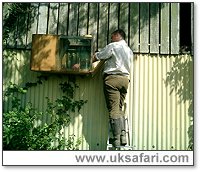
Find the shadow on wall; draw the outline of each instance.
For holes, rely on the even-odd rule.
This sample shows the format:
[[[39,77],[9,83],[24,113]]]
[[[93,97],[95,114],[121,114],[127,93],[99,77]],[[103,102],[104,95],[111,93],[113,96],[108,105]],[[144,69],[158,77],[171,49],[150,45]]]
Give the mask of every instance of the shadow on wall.
[[[3,3],[2,9],[3,11],[3,44],[6,49],[7,46],[16,47],[24,47],[26,46],[28,33],[31,30],[32,24],[37,16],[37,8],[36,8],[33,6],[31,6],[31,3]]]
[[[76,91],[76,99],[82,99],[87,100],[87,103],[84,105],[79,114],[74,114],[74,116],[72,116],[71,127],[75,129],[76,134],[77,135],[82,134],[82,138],[84,138],[83,149],[94,150],[106,150],[106,146],[108,130],[108,113],[105,104],[104,96],[103,91],[103,85],[101,72],[100,71],[93,77],[74,77],[76,78],[76,82],[79,86],[79,87]],[[77,129],[80,131],[76,131]]]
[[[52,3],[3,3],[3,35],[4,45],[8,46],[17,47],[23,47],[25,48],[30,47],[31,43],[30,39],[32,34],[29,32],[38,33],[38,28],[43,28],[43,34],[54,33],[54,34],[73,35],[79,35],[80,33],[87,34],[91,34],[95,36],[95,43],[96,49],[104,47],[108,43],[110,39],[110,34],[115,30],[119,28],[124,29],[127,35],[126,41],[129,42],[137,34],[147,25],[149,25],[149,19],[156,17],[160,10],[165,7],[165,3],[58,3],[55,5]],[[44,7],[48,9],[48,11],[40,11],[39,9]],[[48,13],[46,14],[41,14],[41,12]],[[148,15],[145,11],[149,11]],[[131,34],[129,32],[131,27]],[[45,15],[45,18],[41,17]],[[145,15],[142,13],[145,12]]]
[[[189,150],[193,150],[193,139],[194,141],[193,134],[193,113],[194,115],[193,108],[193,76],[193,57],[190,55],[186,56],[186,57],[184,60],[185,55],[179,57],[177,57],[173,63],[173,65],[170,72],[167,73],[166,84],[167,87],[169,85],[171,89],[170,92],[170,93],[175,92],[177,96],[178,96],[180,101],[179,103],[183,102],[184,103],[188,102],[189,104],[187,111],[187,113],[190,118],[190,125],[188,129],[188,136],[189,140],[188,147]]]
[[[58,57],[57,56],[57,46],[58,38],[55,36],[50,36],[52,35],[46,36],[48,35],[42,36],[38,35],[34,35],[32,43],[32,48],[31,57],[32,55],[31,62],[31,70],[43,71],[47,71],[56,70],[56,62]]]

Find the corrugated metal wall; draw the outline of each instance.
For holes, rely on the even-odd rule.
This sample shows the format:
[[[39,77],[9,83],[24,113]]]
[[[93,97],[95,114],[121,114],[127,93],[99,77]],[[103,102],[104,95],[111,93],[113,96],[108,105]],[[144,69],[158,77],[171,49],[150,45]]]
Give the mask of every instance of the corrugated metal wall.
[[[133,107],[128,110],[133,114],[132,121],[132,127],[133,135],[132,141],[134,148],[141,150],[149,150],[153,149],[158,150],[172,150],[174,149],[183,150],[187,148],[188,140],[188,136],[187,132],[189,127],[191,124],[190,118],[192,113],[191,108],[193,106],[192,102],[193,98],[193,60],[191,56],[187,55],[177,55],[173,56],[165,55],[138,55],[135,61],[134,96],[130,96],[129,104],[132,105],[132,97],[133,99]]]
[[[69,135],[75,135],[75,139],[82,138],[82,145],[78,148],[85,150],[89,149],[92,150],[99,150],[106,149],[107,136],[108,132],[108,124],[107,122],[108,118],[108,114],[105,106],[105,102],[103,93],[102,80],[102,76],[100,72],[93,77],[81,76],[76,76],[76,82],[79,87],[76,91],[74,99],[77,100],[88,100],[79,113],[71,113],[71,121],[69,127],[64,129],[63,133],[67,139]],[[30,51],[11,51],[12,55],[5,58],[4,59],[3,74],[4,72],[4,88],[8,85],[10,81],[19,85],[24,86],[28,82],[35,82],[39,79],[36,77],[42,74],[30,71],[29,67]],[[27,102],[31,102],[36,109],[43,111],[47,108],[47,102],[45,97],[50,97],[51,103],[62,96],[62,92],[59,85],[61,83],[68,80],[68,76],[65,75],[47,74],[48,77],[46,81],[43,81],[43,84],[39,84],[36,86],[29,88],[27,93],[25,97],[22,95],[21,100],[23,105]],[[11,106],[10,102],[5,101],[4,106],[4,111],[8,111]],[[48,116],[43,117],[44,122],[50,120]]]
[[[4,89],[10,80],[17,84],[23,85],[27,82],[35,82],[40,73],[31,72],[29,68],[31,43],[31,36],[35,33],[60,34],[70,35],[89,34],[94,35],[94,44],[97,48],[101,48],[109,42],[110,37],[110,33],[118,27],[124,29],[127,34],[127,41],[136,54],[131,74],[131,80],[126,101],[131,133],[131,145],[133,145],[135,150],[186,150],[189,142],[187,132],[190,125],[190,116],[192,116],[193,84],[193,58],[189,55],[178,55],[179,51],[179,3],[33,3],[34,9],[32,13],[18,20],[16,28],[11,34],[14,39],[7,42],[7,48],[12,48],[12,51],[3,51],[11,54],[4,57],[3,74]],[[79,149],[86,150],[105,150],[106,148],[108,125],[108,116],[103,93],[101,71],[93,77],[82,77],[76,76],[76,81],[80,88],[77,90],[75,99],[89,100],[80,112],[72,115],[72,121],[69,127],[63,130],[66,138],[71,134],[75,134],[77,138],[82,136],[82,143]],[[52,101],[61,96],[62,94],[58,84],[68,79],[68,75],[62,75],[50,74],[49,79],[42,84],[35,87],[31,87],[26,96],[21,98],[22,104],[31,101],[36,108],[43,111],[46,107],[46,101],[45,97],[49,97]],[[5,111],[9,109],[11,103],[7,102],[3,106]],[[20,29],[26,29],[25,33],[20,31]],[[49,120],[48,117],[44,117],[44,121]],[[28,27],[20,27],[25,24]]]
[[[129,119],[131,135],[131,145],[133,145],[135,150],[169,150],[173,149],[183,150],[187,149],[188,143],[188,136],[187,132],[190,125],[190,119],[193,96],[193,60],[191,56],[187,55],[178,55],[174,56],[164,55],[142,55],[136,55],[134,62],[135,67],[132,71],[131,80],[126,100],[127,106],[127,114]],[[64,132],[66,138],[70,135],[74,134],[77,138],[82,137],[83,141],[80,149],[101,150],[106,149],[106,144],[108,128],[108,114],[106,108],[103,92],[101,71],[93,77],[76,77],[76,81],[80,88],[77,90],[75,99],[79,99],[88,100],[88,102],[79,113],[71,113],[72,121],[69,126]],[[10,80],[14,83],[22,85],[28,82],[34,82],[40,74],[29,71],[29,62],[30,52],[19,51],[16,55],[17,59],[13,54],[12,59],[5,58],[3,71],[4,75],[4,81],[5,87]],[[62,94],[58,84],[68,79],[66,75],[54,75],[50,74],[48,80],[42,84],[35,87],[30,88],[26,96],[21,98],[23,103],[30,101],[33,103],[34,107],[43,110],[46,108],[46,101],[45,97],[49,97],[52,101],[61,96]],[[4,103],[4,110],[9,109],[9,103]],[[44,117],[45,122],[49,117]]]

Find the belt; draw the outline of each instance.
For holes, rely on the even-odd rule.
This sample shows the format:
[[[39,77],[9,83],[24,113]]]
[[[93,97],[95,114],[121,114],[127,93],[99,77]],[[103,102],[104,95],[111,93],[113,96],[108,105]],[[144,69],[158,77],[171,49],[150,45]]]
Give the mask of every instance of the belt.
[[[103,77],[104,79],[108,76],[112,75],[117,76],[121,76],[128,77],[126,75],[120,74],[109,74],[105,73]]]

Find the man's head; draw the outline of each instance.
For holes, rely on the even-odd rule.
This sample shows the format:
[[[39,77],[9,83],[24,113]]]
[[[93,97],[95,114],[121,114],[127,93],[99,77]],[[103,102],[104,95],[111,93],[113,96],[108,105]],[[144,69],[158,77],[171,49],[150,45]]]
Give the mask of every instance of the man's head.
[[[121,29],[119,29],[115,31],[111,34],[111,38],[112,42],[117,42],[121,40],[124,40],[126,36],[124,31]]]

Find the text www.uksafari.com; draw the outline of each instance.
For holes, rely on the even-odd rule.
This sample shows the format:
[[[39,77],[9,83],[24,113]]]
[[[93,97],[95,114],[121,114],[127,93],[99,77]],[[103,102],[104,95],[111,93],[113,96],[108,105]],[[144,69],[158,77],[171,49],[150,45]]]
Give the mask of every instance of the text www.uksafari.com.
[[[160,156],[159,153],[156,153],[152,155],[141,153],[137,155],[133,155],[117,153],[116,154],[108,155],[75,155],[76,162],[79,163],[185,163],[189,162],[189,158],[188,155],[164,155]]]

